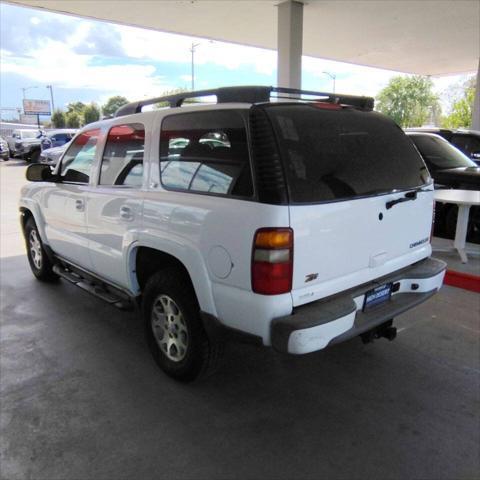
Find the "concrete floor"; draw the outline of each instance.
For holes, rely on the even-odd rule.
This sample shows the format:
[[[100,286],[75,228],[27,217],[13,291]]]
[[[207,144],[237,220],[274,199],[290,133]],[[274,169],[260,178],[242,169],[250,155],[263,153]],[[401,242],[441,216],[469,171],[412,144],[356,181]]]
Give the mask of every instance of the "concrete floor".
[[[140,322],[135,314],[118,311],[63,281],[56,285],[43,285],[31,276],[19,236],[15,204],[24,169],[20,162],[0,164],[1,198],[1,381],[1,479],[116,479],[149,478],[182,479],[350,479],[354,478],[403,479],[474,479],[480,474],[480,295],[446,286],[433,300],[398,318],[399,336],[392,344],[383,339],[365,347],[357,339],[305,357],[287,357],[258,347],[234,345],[228,349],[220,372],[202,383],[186,386],[171,381],[156,368],[145,347]]]

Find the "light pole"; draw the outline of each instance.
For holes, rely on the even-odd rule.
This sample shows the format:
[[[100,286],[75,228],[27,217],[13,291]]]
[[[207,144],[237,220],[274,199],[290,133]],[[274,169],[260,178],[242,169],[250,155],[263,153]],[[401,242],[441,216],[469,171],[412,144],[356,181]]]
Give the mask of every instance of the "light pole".
[[[194,56],[196,47],[197,47],[201,44],[199,43],[196,44],[192,42],[190,50],[191,54],[191,90],[194,91]]]
[[[32,86],[28,87],[23,87],[21,88],[23,92],[23,99],[25,99],[25,95],[26,91],[27,91],[31,89],[40,88],[37,86]]]
[[[321,73],[328,75],[333,81],[333,92],[332,92],[335,96],[335,89],[336,75],[326,71],[324,71]]]
[[[54,103],[53,90],[53,86],[51,85],[47,85],[46,88],[50,90],[51,102],[51,112],[53,115],[54,109]]]

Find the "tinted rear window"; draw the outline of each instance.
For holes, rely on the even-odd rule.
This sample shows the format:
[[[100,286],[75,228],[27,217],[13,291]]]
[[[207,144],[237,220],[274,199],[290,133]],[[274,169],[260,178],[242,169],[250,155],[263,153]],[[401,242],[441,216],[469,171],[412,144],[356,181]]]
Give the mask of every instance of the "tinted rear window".
[[[409,189],[421,186],[430,181],[429,175],[421,158],[412,143],[396,125],[385,117],[374,112],[363,112],[351,109],[331,110],[323,109],[310,105],[275,105],[265,109],[273,123],[285,169],[291,203],[312,203],[353,198]]]

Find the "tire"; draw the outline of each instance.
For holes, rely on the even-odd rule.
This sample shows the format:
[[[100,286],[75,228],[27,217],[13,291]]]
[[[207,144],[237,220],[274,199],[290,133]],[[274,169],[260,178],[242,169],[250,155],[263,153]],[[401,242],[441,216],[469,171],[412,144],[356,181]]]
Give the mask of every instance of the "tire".
[[[209,339],[203,327],[200,317],[200,309],[193,288],[183,272],[176,268],[167,268],[151,276],[145,288],[142,307],[147,343],[155,361],[166,374],[178,381],[189,382],[213,373],[223,352],[223,345]]]
[[[25,227],[25,238],[27,250],[27,256],[33,274],[39,281],[49,282],[58,281],[58,276],[53,271],[53,265],[46,253],[36,225],[32,217],[27,220]]]
[[[32,152],[29,159],[30,163],[37,163],[39,162],[40,152],[39,150],[36,150]]]

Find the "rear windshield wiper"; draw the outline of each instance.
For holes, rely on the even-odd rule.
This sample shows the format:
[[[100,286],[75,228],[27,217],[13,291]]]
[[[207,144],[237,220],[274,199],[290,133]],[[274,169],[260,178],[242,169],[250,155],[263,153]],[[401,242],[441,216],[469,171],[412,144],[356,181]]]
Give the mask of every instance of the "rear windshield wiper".
[[[391,208],[397,204],[409,201],[414,201],[417,197],[418,192],[426,192],[431,190],[427,189],[420,188],[413,191],[407,192],[403,197],[393,200],[386,202],[386,209],[390,209]]]

